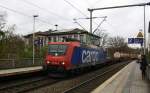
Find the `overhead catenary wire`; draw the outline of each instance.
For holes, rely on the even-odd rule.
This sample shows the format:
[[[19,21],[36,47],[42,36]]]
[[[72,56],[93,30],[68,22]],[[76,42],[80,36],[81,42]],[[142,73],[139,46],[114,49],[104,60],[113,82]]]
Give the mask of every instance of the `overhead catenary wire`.
[[[62,18],[66,20],[67,19],[63,17],[58,15],[57,14],[50,11],[39,6],[26,0],[20,0],[28,4],[40,9],[49,13],[49,14],[53,14],[54,15]],[[66,0],[63,0],[66,2],[79,12],[83,15],[87,17],[89,17],[87,15],[83,13],[80,9],[77,8],[72,4]]]
[[[84,16],[87,17],[89,17],[85,14],[79,9],[73,5],[73,4],[66,0],[64,0],[64,1],[74,8],[74,9]],[[94,24],[98,25],[95,21]]]
[[[26,14],[26,13],[21,12],[17,10],[11,9],[7,7],[5,7],[6,10],[6,8],[11,11],[12,10],[14,12],[16,12],[20,14],[21,15],[27,16],[28,17],[33,18],[32,14],[31,16]],[[31,3],[27,0],[20,0],[22,1],[30,3],[30,5],[31,5],[40,9],[44,11],[47,11],[48,13],[48,10],[37,5],[33,3]],[[76,10],[80,10],[77,12],[81,11],[79,12],[83,14],[81,15],[87,16],[85,17],[89,17],[85,14],[79,9],[74,6],[74,5],[66,0],[63,0],[71,4],[73,8],[73,5],[75,9],[76,8]],[[53,26],[56,25],[51,23],[50,23],[46,21],[42,20],[38,18],[36,19],[44,23],[49,24]],[[58,27],[63,28],[61,26]],[[49,13],[50,15],[50,10]],[[96,24],[98,25],[97,22]],[[63,17],[62,15],[61,17]],[[52,14],[52,13],[51,12],[51,14]],[[55,12],[55,14],[56,14],[56,13]],[[59,15],[58,14],[58,16],[59,16]],[[64,18],[65,18],[65,17],[64,16]]]
[[[65,20],[69,20],[67,19],[66,18],[56,14],[56,13],[50,11],[37,5],[26,0],[20,0],[30,5],[40,9],[46,12],[48,12],[48,13],[61,18]],[[83,15],[87,17],[86,19],[88,19],[88,16],[85,14],[79,9],[72,4],[66,0],[63,0],[66,2],[79,12]],[[97,26],[98,24],[94,22]],[[94,17],[97,18],[99,17]]]
[[[92,19],[99,18],[105,18],[107,16],[102,16],[104,17],[92,17]],[[76,20],[81,19],[91,19],[88,17],[84,18],[76,18]]]
[[[55,13],[46,9],[39,6],[33,3],[26,0],[21,0],[23,2],[37,8],[50,14],[50,15],[57,16],[57,17],[62,19],[65,20],[70,20],[66,18]],[[20,1],[20,0],[19,0],[19,1]]]
[[[2,5],[0,5],[0,7],[8,10],[13,12],[27,17],[32,17],[28,15],[19,11],[6,7]]]
[[[79,9],[73,5],[73,4],[66,0],[64,0],[64,1],[74,8],[74,9],[84,16],[87,17],[89,17],[85,14]]]
[[[6,9],[10,11],[18,14],[24,16],[31,18],[33,18],[33,16],[28,15],[22,12],[18,11],[14,9],[12,9],[2,5],[0,5],[0,7]],[[37,20],[38,20],[46,24],[52,25],[53,27],[53,24],[45,21],[38,18]],[[61,27],[60,26],[60,28],[61,28]]]
[[[93,33],[98,30],[98,29],[104,21],[106,21],[107,16],[106,15],[102,21],[101,21],[97,27],[93,32]]]
[[[78,23],[76,19],[72,19],[75,21],[74,23],[78,24],[83,30],[88,31],[79,23]]]

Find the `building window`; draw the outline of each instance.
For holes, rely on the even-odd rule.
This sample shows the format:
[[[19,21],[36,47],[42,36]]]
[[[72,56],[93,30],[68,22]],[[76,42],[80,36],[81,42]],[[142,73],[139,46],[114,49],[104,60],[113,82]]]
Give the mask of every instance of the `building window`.
[[[68,38],[72,38],[72,35],[68,35]]]
[[[63,40],[64,35],[60,35],[59,37],[59,41],[62,42]]]
[[[84,35],[80,35],[80,40],[82,44],[84,41]]]
[[[51,42],[52,41],[52,37],[48,37],[48,41]]]
[[[57,37],[55,35],[53,38],[54,43],[55,42],[57,41]]]
[[[63,41],[63,36],[58,36],[58,41],[61,42]]]
[[[78,39],[78,34],[75,34],[74,37],[74,39]]]

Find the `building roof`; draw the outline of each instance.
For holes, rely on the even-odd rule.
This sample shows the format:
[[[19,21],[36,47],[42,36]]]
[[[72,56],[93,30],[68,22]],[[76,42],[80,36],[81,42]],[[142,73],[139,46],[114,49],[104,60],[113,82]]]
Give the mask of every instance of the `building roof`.
[[[73,34],[88,34],[98,38],[100,38],[100,37],[87,31],[80,29],[76,28],[74,29],[69,29],[55,30],[51,30],[43,32],[39,32],[41,31],[35,33],[35,35],[49,36],[54,35],[60,35]],[[31,36],[33,35],[31,34],[29,34],[23,37],[27,38]]]
[[[40,32],[35,32],[34,34],[37,35],[46,36],[54,31],[50,30],[52,29],[49,30],[44,32],[38,31]],[[33,35],[33,33],[29,34],[28,34],[23,37],[28,38]]]

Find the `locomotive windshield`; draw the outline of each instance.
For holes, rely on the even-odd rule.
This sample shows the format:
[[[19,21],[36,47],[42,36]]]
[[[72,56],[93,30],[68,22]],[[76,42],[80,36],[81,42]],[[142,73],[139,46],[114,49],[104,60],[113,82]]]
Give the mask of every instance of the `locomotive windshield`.
[[[54,44],[50,44],[52,45],[49,45],[48,50],[48,54],[51,55],[56,56],[60,56],[65,54],[67,49],[67,45]]]

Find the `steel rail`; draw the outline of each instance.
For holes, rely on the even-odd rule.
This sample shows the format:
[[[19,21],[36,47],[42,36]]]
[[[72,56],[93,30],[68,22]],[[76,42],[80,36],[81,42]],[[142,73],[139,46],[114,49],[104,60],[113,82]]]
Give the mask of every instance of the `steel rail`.
[[[72,91],[80,87],[81,86],[82,86],[92,81],[93,80],[94,80],[99,77],[103,77],[103,75],[108,73],[116,69],[121,66],[126,65],[124,64],[126,63],[122,64],[111,69],[104,72],[103,73],[96,76],[90,79],[83,82],[79,84],[74,86],[74,87],[68,89],[61,93],[70,93],[70,91]]]
[[[8,86],[4,87],[1,87],[0,89],[0,93],[3,92],[7,91],[15,93],[23,93],[28,91],[33,90],[40,87],[53,84],[59,81],[60,80],[51,79],[47,77],[43,78],[35,80],[25,82],[21,83]]]

